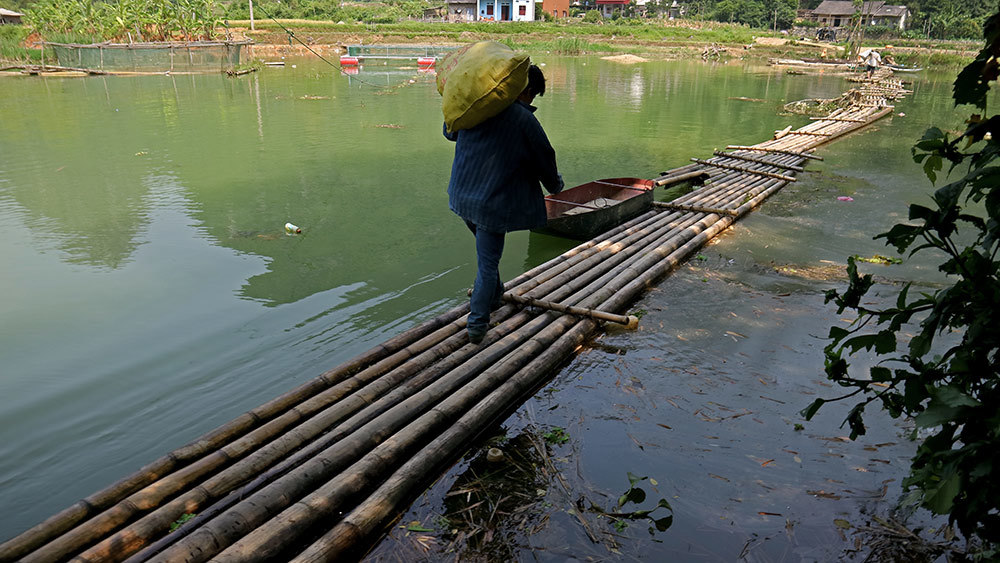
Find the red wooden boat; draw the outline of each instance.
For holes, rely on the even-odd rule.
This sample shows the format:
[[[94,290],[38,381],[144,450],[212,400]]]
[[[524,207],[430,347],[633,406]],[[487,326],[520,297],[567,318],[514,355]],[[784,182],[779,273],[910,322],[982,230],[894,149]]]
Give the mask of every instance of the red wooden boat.
[[[537,231],[582,240],[587,240],[645,212],[652,207],[654,183],[650,180],[635,178],[611,178],[592,181],[562,191],[545,198],[548,221],[546,227]]]

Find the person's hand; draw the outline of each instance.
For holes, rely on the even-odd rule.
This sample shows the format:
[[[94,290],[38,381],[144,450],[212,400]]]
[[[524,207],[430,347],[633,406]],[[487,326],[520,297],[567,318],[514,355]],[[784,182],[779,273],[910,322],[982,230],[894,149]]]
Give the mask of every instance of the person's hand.
[[[558,190],[561,191],[564,189],[564,181],[562,176],[561,173],[557,173],[558,181]]]

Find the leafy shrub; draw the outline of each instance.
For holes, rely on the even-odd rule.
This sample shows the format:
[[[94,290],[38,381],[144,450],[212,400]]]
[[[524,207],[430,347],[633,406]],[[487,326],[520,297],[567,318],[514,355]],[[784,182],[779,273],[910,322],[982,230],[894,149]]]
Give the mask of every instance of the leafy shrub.
[[[975,60],[960,71],[953,87],[955,105],[970,104],[978,111],[967,122],[969,127],[954,140],[940,128],[930,128],[913,148],[914,159],[934,183],[946,163],[957,178],[934,191],[930,206],[914,204],[909,207],[909,222],[894,225],[888,232],[878,235],[900,253],[933,252],[942,260],[938,269],[947,276],[949,286],[911,298],[909,283],[900,290],[894,307],[873,310],[864,298],[874,284],[871,274],[859,275],[854,257],[848,260],[849,285],[844,292],[827,291],[827,300],[836,302],[839,313],[851,308],[858,316],[851,328],[831,327],[825,352],[827,378],[853,391],[834,400],[861,397],[846,415],[852,438],[865,433],[864,410],[871,403],[880,404],[892,417],[910,416],[924,435],[911,462],[910,473],[903,484],[917,503],[937,514],[945,514],[968,538],[977,537],[985,542],[984,560],[1000,555],[1000,463],[995,455],[1000,446],[1000,335],[994,326],[1000,311],[1000,179],[1000,115],[984,117],[991,83],[997,79],[995,54],[1000,50],[1000,11],[989,18],[985,25],[986,44]],[[852,374],[847,359],[864,348],[882,359],[861,376]],[[802,414],[809,420],[828,399],[816,399]]]

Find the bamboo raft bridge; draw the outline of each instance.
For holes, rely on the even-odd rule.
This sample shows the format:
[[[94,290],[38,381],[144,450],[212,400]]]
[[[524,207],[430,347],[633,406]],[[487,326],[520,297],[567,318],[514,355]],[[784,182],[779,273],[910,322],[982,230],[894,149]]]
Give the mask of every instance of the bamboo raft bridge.
[[[890,103],[908,91],[885,71],[852,91],[855,102],[796,130],[787,129],[754,146],[734,146],[663,174],[654,181],[662,186],[708,176],[709,182],[549,261],[506,283],[505,305],[493,314],[494,325],[481,345],[468,344],[465,329],[466,303],[399,335],[181,447],[0,545],[0,561],[47,562],[143,561],[322,561],[358,558],[438,475],[461,457],[483,431],[512,412],[605,320],[628,322],[627,316],[615,315],[712,238],[794,179],[816,147],[870,124],[894,110]],[[191,519],[170,533],[171,525],[184,516]]]

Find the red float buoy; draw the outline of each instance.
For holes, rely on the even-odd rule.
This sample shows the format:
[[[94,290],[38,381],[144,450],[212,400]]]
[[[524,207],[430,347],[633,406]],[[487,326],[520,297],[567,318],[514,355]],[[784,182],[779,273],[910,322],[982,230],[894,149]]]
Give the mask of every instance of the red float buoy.
[[[340,64],[343,66],[356,66],[360,63],[358,57],[345,55],[340,57]]]
[[[436,57],[419,57],[417,60],[418,66],[434,66],[436,63]]]

